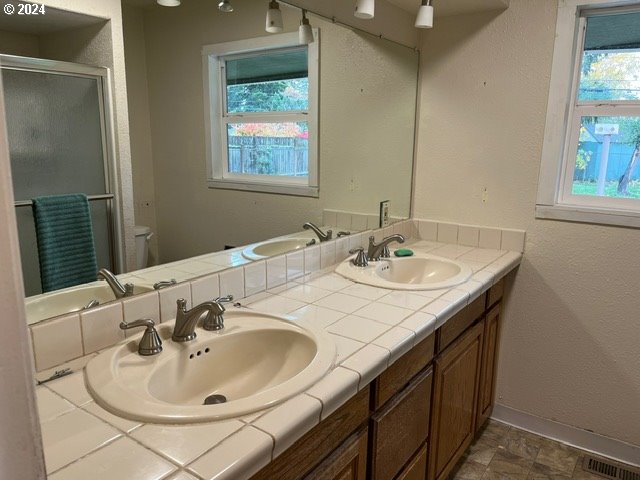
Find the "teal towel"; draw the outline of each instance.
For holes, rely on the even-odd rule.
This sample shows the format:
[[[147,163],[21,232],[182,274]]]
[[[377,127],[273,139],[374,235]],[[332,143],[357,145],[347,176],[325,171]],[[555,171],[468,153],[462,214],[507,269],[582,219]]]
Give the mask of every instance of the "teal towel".
[[[38,197],[33,199],[33,209],[37,238],[42,290],[46,292],[89,282],[95,281],[98,271],[88,199],[84,194],[61,195]]]

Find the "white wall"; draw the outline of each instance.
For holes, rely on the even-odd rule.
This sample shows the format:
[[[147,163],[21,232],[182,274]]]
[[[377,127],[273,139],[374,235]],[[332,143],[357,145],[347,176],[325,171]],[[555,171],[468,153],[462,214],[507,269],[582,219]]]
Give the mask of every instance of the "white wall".
[[[155,201],[155,190],[151,135],[145,42],[144,33],[144,17],[141,9],[123,4],[123,24],[125,43],[125,51],[131,147],[134,205],[136,224],[150,227],[153,233],[157,232]],[[158,254],[157,242],[158,236],[154,234],[150,241],[148,265],[153,265],[157,262]]]
[[[157,225],[160,260],[164,262],[221,249],[226,245],[241,245],[299,230],[305,221],[321,222],[323,207],[377,214],[379,201],[391,198],[391,215],[408,216],[417,67],[415,52],[313,17],[312,24],[321,29],[320,156],[320,199],[207,188],[201,50],[203,45],[266,35],[264,28],[265,4],[260,0],[249,0],[235,5],[234,14],[219,13],[214,2],[194,0],[175,9],[153,8],[145,11],[144,26],[149,102],[149,112],[145,112],[144,105],[131,103],[132,118],[150,114],[153,170],[155,181]],[[299,22],[299,10],[282,6],[286,31],[295,31]],[[131,92],[131,98],[146,94],[141,90]],[[356,188],[351,192],[350,181],[353,177]],[[381,158],[383,162],[373,163],[372,158]]]
[[[631,229],[535,220],[534,211],[554,41],[557,0],[513,0],[507,11],[437,19],[436,27],[422,37],[422,75],[417,168],[414,195],[415,217],[527,229],[526,251],[508,302],[502,334],[497,396],[500,404],[544,418],[584,429],[640,446],[640,295],[640,258],[637,248],[640,232]],[[484,187],[488,193],[486,204],[481,197]]]
[[[0,424],[0,479],[21,478],[38,480],[45,478],[45,470],[41,436],[35,398],[32,357],[24,309],[24,294],[21,270],[11,175],[2,90],[0,81],[0,224],[5,227],[0,229],[0,263],[3,273],[0,277],[0,296],[2,332],[0,339]]]

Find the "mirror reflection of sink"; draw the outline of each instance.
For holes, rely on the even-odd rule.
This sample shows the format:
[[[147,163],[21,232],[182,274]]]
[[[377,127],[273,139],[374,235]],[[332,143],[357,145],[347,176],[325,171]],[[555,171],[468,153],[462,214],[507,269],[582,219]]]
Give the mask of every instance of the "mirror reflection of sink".
[[[81,310],[94,300],[98,301],[101,304],[115,300],[116,298],[111,289],[104,281],[99,284],[87,285],[75,287],[27,298],[25,304],[26,309],[27,323],[31,324],[50,317],[67,313],[75,312]],[[153,291],[152,287],[136,285],[134,288],[134,295]]]
[[[278,255],[288,252],[304,248],[314,239],[308,238],[283,238],[281,239],[276,239],[263,242],[249,246],[242,251],[242,255],[249,260],[259,260]]]
[[[403,290],[430,290],[448,288],[462,283],[468,280],[472,273],[471,268],[463,263],[450,259],[424,254],[417,254],[410,257],[394,257],[376,262],[370,262],[367,267],[355,267],[348,258],[336,268],[336,273],[356,282],[384,288]]]
[[[161,324],[158,329],[163,341],[163,352],[147,358],[137,354],[139,335],[102,353],[90,361],[85,371],[87,385],[96,402],[112,412],[124,417],[157,423],[187,423],[202,422],[242,415],[269,407],[304,391],[326,374],[332,366],[335,359],[335,345],[325,332],[303,328],[279,317],[243,310],[228,310],[225,314],[225,328],[218,332],[209,332],[197,327],[197,339],[179,344],[170,340],[173,324]]]

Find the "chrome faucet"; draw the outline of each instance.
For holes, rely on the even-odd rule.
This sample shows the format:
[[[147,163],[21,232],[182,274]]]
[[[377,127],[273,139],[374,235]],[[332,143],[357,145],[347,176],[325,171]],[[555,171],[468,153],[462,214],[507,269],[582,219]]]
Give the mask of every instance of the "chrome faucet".
[[[126,283],[125,285],[122,285],[112,272],[105,268],[99,270],[97,275],[97,279],[104,279],[107,283],[115,295],[116,299],[132,296],[134,293],[134,285],[130,283]]]
[[[312,222],[308,222],[303,225],[303,229],[307,230],[309,229],[313,230],[318,237],[320,242],[324,242],[332,239],[333,230],[329,230],[325,233],[318,227],[314,224]]]
[[[399,243],[404,243],[405,239],[403,235],[398,234],[394,234],[387,237],[383,238],[380,244],[376,244],[374,235],[369,237],[369,243],[367,256],[369,261],[377,261],[381,258],[390,258],[390,253],[388,247],[390,243],[395,241]]]
[[[174,329],[172,339],[177,342],[184,342],[192,340],[196,338],[196,334],[195,330],[197,323],[204,313],[208,313],[204,323],[212,316],[216,316],[221,317],[225,310],[219,302],[215,300],[202,303],[189,310],[186,307],[186,301],[183,299],[177,299],[177,311]]]

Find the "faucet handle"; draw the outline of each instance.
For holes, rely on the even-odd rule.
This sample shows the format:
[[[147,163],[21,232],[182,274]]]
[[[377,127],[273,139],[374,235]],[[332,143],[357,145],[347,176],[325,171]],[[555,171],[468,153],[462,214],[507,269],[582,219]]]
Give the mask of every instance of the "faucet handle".
[[[132,328],[147,327],[138,345],[138,353],[143,356],[149,356],[159,354],[162,350],[162,342],[155,328],[155,323],[152,319],[144,318],[130,322],[122,321],[119,326],[121,330],[127,330]]]
[[[224,322],[223,313],[226,311],[222,303],[228,303],[232,302],[234,298],[233,295],[228,295],[223,297],[219,297],[213,300],[214,305],[217,305],[218,311],[211,310],[206,316],[204,320],[202,325],[203,329],[209,331],[213,331],[222,330],[224,327]]]
[[[352,254],[357,254],[356,258],[351,260],[351,263],[357,267],[364,267],[368,266],[368,262],[367,255],[363,247],[359,247],[350,250],[349,253]]]
[[[125,297],[129,297],[134,295],[134,289],[135,287],[133,283],[126,283],[124,286],[125,291],[124,295]]]
[[[177,284],[176,278],[172,278],[172,279],[164,281],[160,281],[154,284],[153,287],[154,290],[160,290],[160,289],[175,285]]]

